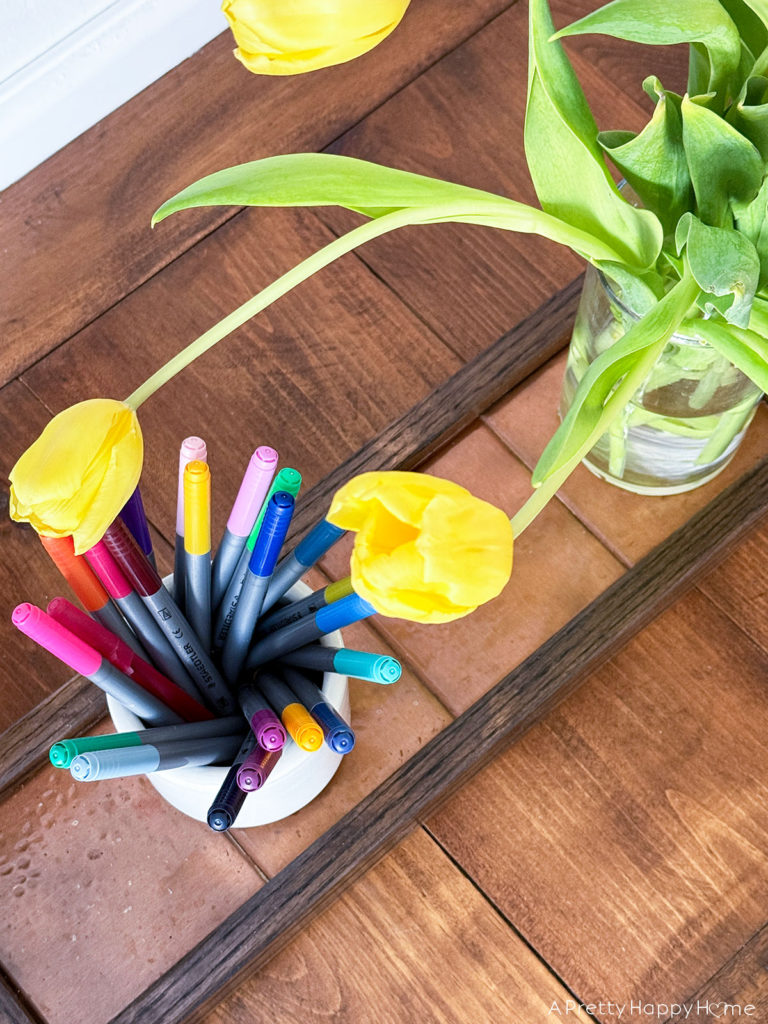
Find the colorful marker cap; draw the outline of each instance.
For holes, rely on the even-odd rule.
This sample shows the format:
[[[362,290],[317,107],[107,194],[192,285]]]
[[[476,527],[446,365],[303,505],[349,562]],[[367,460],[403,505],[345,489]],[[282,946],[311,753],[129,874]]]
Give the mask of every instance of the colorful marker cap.
[[[251,718],[250,723],[259,745],[266,750],[280,750],[286,742],[286,732],[279,718],[270,709],[263,709],[255,712]]]
[[[241,537],[247,536],[252,528],[257,515],[263,503],[277,465],[278,455],[276,450],[268,446],[260,446],[252,454],[227,523],[227,528],[235,535]]]
[[[192,555],[205,555],[211,551],[210,499],[211,493],[211,476],[208,463],[198,460],[192,460],[185,466],[183,479],[184,493],[184,538],[185,550]]]
[[[281,711],[281,719],[292,739],[303,750],[313,752],[317,750],[322,746],[323,738],[322,730],[302,704],[298,703],[290,703]]]

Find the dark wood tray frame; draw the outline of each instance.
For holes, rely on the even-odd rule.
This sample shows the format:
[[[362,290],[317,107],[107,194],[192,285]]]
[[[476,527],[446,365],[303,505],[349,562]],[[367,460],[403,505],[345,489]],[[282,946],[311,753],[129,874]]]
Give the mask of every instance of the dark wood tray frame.
[[[349,885],[480,768],[575,689],[593,671],[715,564],[756,524],[768,507],[768,456],[626,573],[343,817],[113,1019],[109,1024],[175,1024],[200,1017],[236,986],[248,972],[258,969]],[[299,536],[326,511],[331,494],[351,475],[372,469],[413,468],[454,437],[486,409],[555,355],[567,342],[583,278],[577,279],[396,421],[309,492],[296,518],[291,535]],[[50,743],[64,732],[87,728],[105,715],[100,693],[78,676],[6,732],[0,758],[0,789],[10,787],[43,763]],[[0,1012],[13,1024],[39,1024],[39,1016],[8,979],[0,978]]]

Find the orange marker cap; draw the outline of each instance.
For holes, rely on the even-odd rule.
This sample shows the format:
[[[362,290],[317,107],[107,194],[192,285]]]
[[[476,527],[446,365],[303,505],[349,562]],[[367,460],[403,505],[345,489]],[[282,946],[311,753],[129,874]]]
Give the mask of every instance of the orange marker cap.
[[[92,612],[102,608],[109,602],[109,596],[83,556],[74,554],[74,542],[72,536],[60,537],[52,537],[40,536],[41,541],[45,549],[80,602],[87,611]]]
[[[321,728],[301,703],[290,703],[282,711],[280,717],[287,731],[300,748],[307,751],[317,751],[323,744],[323,733]]]

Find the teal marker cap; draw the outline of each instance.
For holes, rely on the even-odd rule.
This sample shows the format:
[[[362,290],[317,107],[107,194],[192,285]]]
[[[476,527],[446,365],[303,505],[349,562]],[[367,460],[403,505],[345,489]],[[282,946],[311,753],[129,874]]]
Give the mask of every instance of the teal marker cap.
[[[400,678],[402,670],[401,664],[394,658],[369,652],[341,649],[334,655],[334,670],[341,674],[382,684],[392,684]]]
[[[73,759],[81,753],[98,750],[137,745],[141,743],[138,733],[132,732],[108,734],[104,735],[61,740],[52,745],[49,752],[49,760],[54,767],[69,768]]]

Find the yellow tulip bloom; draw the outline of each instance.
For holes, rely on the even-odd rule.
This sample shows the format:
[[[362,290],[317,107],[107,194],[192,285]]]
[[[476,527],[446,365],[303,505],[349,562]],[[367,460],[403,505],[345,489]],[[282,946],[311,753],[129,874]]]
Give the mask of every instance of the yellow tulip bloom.
[[[401,472],[367,472],[352,479],[335,494],[327,519],[339,527],[357,532],[350,564],[352,586],[382,614],[427,623],[447,622],[472,612],[477,606],[498,595],[508,581],[512,566],[513,535],[507,514],[452,482],[421,473]]]
[[[76,554],[81,554],[100,540],[105,530],[116,517],[138,484],[143,458],[142,436],[135,410],[122,402],[110,399],[91,399],[67,408],[52,419],[39,437],[21,456],[11,472],[10,515],[14,520],[29,522],[40,535],[54,537],[73,536]]]
[[[409,0],[223,0],[222,10],[228,20],[238,46],[233,53],[252,73],[271,75],[295,75],[342,63],[353,59],[373,48],[396,27],[406,10]]]

